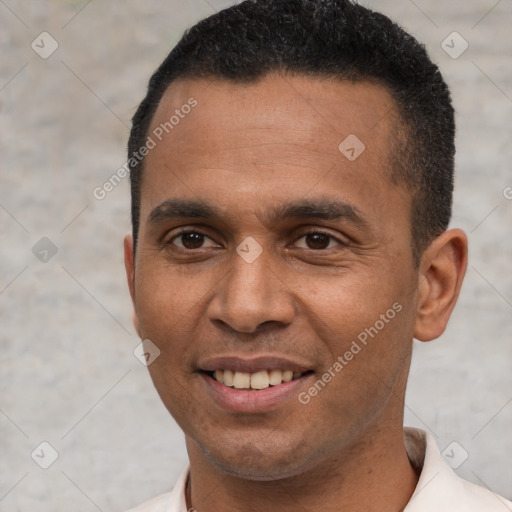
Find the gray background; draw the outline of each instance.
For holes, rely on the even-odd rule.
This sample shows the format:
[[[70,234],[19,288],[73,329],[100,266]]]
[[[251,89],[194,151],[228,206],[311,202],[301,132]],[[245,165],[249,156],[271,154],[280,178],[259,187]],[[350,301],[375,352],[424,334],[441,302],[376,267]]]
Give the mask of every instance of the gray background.
[[[1,324],[0,427],[0,511],[123,510],[171,488],[186,459],[183,436],[158,399],[145,368],[131,353],[139,342],[130,324],[131,310],[122,261],[122,236],[129,231],[129,187],[126,179],[100,202],[91,193],[125,163],[125,146],[133,111],[143,96],[149,76],[189,24],[231,3],[211,0],[169,1],[0,0],[0,131],[1,159],[0,218],[2,229],[0,277]],[[416,344],[406,408],[406,423],[429,430],[447,454],[461,475],[512,499],[512,320],[512,278],[510,270],[512,248],[512,190],[510,128],[512,116],[512,1],[504,0],[453,1],[389,0],[363,2],[388,14],[425,43],[452,88],[458,119],[457,177],[453,225],[463,228],[470,238],[470,264],[460,300],[448,330],[437,342]],[[458,31],[470,46],[457,60],[449,56],[440,45],[451,32]],[[41,46],[40,32],[48,31],[60,46],[45,60],[30,47],[33,40]],[[60,455],[48,469],[41,469],[31,455],[40,463],[49,462],[50,450],[36,447],[43,441],[49,442]],[[53,256],[47,241],[33,247],[43,237],[49,238],[59,251]],[[460,41],[447,42],[460,50]]]

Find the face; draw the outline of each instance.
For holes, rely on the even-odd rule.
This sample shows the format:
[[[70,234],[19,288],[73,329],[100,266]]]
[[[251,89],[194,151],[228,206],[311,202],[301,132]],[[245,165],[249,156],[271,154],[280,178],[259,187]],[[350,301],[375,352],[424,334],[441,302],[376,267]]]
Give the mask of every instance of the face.
[[[246,86],[222,81],[189,80],[173,83],[162,99],[149,131],[157,145],[147,154],[143,179],[139,239],[134,262],[129,241],[125,246],[128,275],[140,338],[150,340],[161,352],[148,369],[161,398],[186,435],[188,450],[216,468],[252,479],[266,480],[298,474],[357,449],[373,435],[390,426],[401,426],[404,393],[413,335],[418,274],[413,265],[409,192],[390,181],[390,129],[396,117],[393,101],[383,87],[363,82],[354,84],[317,78],[275,75]]]

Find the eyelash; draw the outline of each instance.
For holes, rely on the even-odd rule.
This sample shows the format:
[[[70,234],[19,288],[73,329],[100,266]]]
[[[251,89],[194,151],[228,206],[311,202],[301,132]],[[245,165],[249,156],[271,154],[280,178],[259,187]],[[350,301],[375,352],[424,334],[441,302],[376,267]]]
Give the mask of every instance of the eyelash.
[[[308,235],[321,234],[327,236],[330,240],[334,240],[340,246],[345,247],[348,243],[346,242],[328,232],[320,229],[314,229],[312,230],[304,231],[296,238],[295,243],[302,238]],[[314,251],[327,251],[332,248],[319,249],[315,249],[307,248],[307,250]]]
[[[347,242],[342,240],[328,232],[324,231],[320,229],[316,229],[312,230],[303,232],[296,238],[295,243],[302,238],[308,235],[321,234],[326,236],[330,239],[335,241],[341,246],[346,246]],[[168,240],[164,242],[164,246],[174,245],[173,241],[184,235],[193,233],[198,234],[213,241],[213,239],[206,234],[198,230],[189,229],[181,231]],[[192,249],[188,249],[176,246],[179,249],[189,252],[196,250],[200,250],[204,248]],[[317,249],[313,249],[307,248],[307,250],[314,251],[326,251],[333,248]]]

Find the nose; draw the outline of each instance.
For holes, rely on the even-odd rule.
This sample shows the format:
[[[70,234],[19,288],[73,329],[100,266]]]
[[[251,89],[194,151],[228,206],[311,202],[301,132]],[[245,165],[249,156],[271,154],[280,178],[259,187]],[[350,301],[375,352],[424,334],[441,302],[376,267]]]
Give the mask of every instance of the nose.
[[[265,251],[254,261],[250,262],[246,261],[236,253],[232,254],[232,268],[219,284],[219,289],[211,301],[208,308],[208,314],[210,321],[223,324],[240,333],[256,333],[264,324],[268,327],[272,324],[283,327],[291,323],[295,314],[293,296],[292,292],[278,275],[276,268],[271,268],[270,258],[264,256]]]

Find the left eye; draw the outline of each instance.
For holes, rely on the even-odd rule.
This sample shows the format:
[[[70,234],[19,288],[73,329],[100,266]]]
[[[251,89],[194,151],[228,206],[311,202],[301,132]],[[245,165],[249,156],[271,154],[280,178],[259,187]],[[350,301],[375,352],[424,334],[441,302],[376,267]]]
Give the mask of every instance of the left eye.
[[[203,248],[206,246],[211,247],[217,245],[212,239],[201,233],[197,232],[189,231],[191,232],[183,232],[171,239],[168,243],[176,246],[183,249],[190,249],[188,250]]]
[[[296,243],[297,247],[309,249],[318,250],[328,249],[341,244],[341,242],[332,236],[325,233],[319,232],[312,232],[300,237]]]

